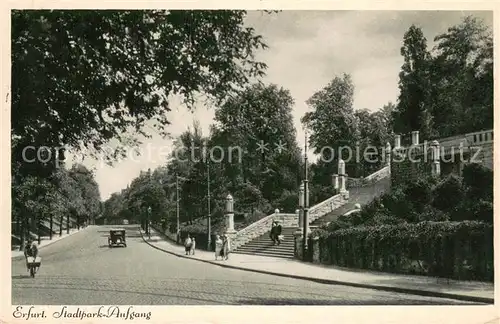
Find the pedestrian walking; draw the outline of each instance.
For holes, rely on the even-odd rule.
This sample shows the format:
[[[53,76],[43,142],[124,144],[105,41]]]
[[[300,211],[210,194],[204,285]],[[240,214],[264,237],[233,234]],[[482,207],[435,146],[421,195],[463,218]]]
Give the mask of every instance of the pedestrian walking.
[[[227,235],[223,235],[223,239],[222,254],[224,260],[228,260],[228,258],[230,251],[230,241],[228,236]]]
[[[190,254],[195,255],[196,241],[194,237],[192,239],[190,250]]]
[[[192,241],[190,235],[188,234],[184,242],[185,249],[185,253],[187,256],[190,252],[191,246],[192,245]]]
[[[282,234],[282,227],[279,223],[279,221],[276,221],[275,224],[276,224],[275,227],[275,245],[277,241],[278,246],[279,244],[280,246],[281,242],[283,239],[284,238]]]
[[[219,235],[216,235],[215,242],[215,260],[218,260],[218,257],[222,257],[221,258],[223,257],[222,253],[223,253],[222,247],[223,249],[223,241]]]
[[[275,245],[276,241],[275,235],[276,227],[276,222],[273,220],[271,228],[269,238],[270,236],[270,238],[273,242]]]

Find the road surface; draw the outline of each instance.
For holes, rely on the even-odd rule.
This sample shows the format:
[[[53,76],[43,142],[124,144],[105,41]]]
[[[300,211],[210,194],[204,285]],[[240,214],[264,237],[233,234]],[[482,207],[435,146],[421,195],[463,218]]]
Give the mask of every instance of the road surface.
[[[144,243],[140,236],[137,225],[126,225],[128,248],[110,248],[106,245],[110,226],[91,227],[41,249],[42,265],[35,279],[30,278],[27,272],[24,259],[12,259],[12,305],[217,305],[377,305],[404,304],[408,305],[437,304],[465,304],[465,302],[436,298],[425,297],[341,286],[330,285],[224,268],[192,260],[180,258],[157,250]]]

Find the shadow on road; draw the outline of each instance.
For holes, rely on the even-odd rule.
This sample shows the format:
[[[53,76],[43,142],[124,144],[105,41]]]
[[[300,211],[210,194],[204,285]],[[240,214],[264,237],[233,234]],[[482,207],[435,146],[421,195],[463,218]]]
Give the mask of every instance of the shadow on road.
[[[237,300],[237,304],[242,305],[268,305],[272,306],[295,305],[350,305],[354,306],[365,305],[369,306],[370,305],[481,305],[480,303],[474,304],[458,302],[450,304],[449,302],[438,303],[419,300],[409,300],[393,301],[391,302],[380,300],[381,301],[373,300],[366,301],[360,300],[353,301],[348,299],[344,300],[321,300],[298,298],[285,298],[281,299],[267,298],[256,298],[252,299]]]
[[[28,275],[19,275],[11,276],[11,279],[31,279],[31,276],[27,274]]]

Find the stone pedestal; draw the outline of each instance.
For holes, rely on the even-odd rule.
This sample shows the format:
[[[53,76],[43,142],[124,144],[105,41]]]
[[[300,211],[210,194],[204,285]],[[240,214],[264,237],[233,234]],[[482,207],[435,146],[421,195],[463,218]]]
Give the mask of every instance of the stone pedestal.
[[[432,167],[432,171],[431,171],[433,176],[438,177],[440,174],[440,146],[438,141],[434,140],[431,144],[431,149]]]
[[[411,135],[412,141],[412,145],[414,146],[419,144],[419,131],[412,131]]]
[[[333,174],[332,177],[332,183],[336,194],[337,192],[338,194],[339,188],[339,175],[337,174]]]
[[[298,222],[297,223],[297,228],[295,232],[295,234],[302,234],[303,218],[303,214],[301,209],[298,209],[294,212],[296,213]]]
[[[432,164],[432,175],[437,177],[440,176],[440,162],[438,161],[433,161]]]
[[[386,166],[390,166],[391,162],[391,150],[392,150],[391,146],[389,142],[386,143],[385,154],[385,164]]]
[[[227,213],[226,216],[226,229],[225,233],[227,234],[236,233],[236,231],[234,228],[234,213]]]
[[[395,135],[395,140],[394,147],[395,149],[399,149],[401,146],[401,135]]]
[[[345,172],[345,162],[341,159],[338,164],[339,182],[339,193],[343,193],[343,192],[347,191],[346,188],[347,176]]]

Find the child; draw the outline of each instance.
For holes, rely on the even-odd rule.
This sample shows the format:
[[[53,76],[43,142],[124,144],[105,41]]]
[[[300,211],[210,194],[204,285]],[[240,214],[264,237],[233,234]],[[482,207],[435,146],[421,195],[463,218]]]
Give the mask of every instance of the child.
[[[190,235],[188,233],[188,235],[184,242],[185,250],[186,255],[190,254],[190,253],[192,242]]]
[[[221,253],[223,245],[223,242],[219,235],[216,235],[215,244],[215,260],[218,260],[218,257],[222,257]]]
[[[196,242],[194,237],[193,236],[191,243],[190,254],[195,255],[195,250]]]

